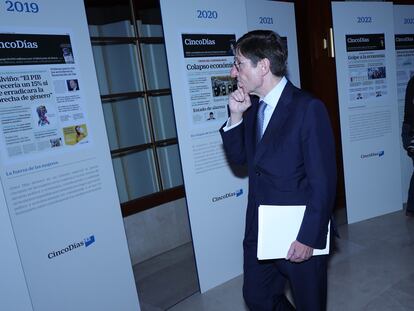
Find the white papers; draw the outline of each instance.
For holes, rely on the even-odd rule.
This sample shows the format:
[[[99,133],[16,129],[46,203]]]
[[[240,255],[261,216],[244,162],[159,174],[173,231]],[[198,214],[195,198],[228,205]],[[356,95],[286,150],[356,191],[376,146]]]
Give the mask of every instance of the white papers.
[[[260,205],[259,207],[258,228],[258,243],[257,258],[260,260],[286,258],[289,249],[292,242],[295,241],[301,225],[306,206],[302,205],[287,206],[271,205]],[[329,253],[329,244],[328,242],[325,249],[314,249],[313,255],[323,255]],[[328,238],[329,236],[329,225],[328,223]]]

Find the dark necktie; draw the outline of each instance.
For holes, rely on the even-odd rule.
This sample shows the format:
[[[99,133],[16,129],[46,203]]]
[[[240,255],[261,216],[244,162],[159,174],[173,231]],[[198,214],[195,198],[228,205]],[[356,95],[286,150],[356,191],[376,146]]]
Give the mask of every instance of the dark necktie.
[[[267,104],[262,100],[260,100],[259,103],[259,107],[257,113],[257,128],[256,133],[257,139],[257,143],[261,140],[263,132],[264,114]]]

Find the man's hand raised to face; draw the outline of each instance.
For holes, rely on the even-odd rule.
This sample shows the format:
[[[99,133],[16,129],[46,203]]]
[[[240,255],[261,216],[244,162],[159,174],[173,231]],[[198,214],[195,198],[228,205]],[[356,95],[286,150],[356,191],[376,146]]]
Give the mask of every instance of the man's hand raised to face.
[[[238,89],[231,93],[229,97],[230,120],[231,125],[240,122],[242,118],[243,114],[251,105],[250,97],[249,94],[245,93],[243,89],[242,88],[238,88]]]

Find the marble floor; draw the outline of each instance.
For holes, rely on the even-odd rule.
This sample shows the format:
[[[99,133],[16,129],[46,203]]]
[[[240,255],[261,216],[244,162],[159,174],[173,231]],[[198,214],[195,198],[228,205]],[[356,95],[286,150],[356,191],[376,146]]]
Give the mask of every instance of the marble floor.
[[[349,225],[343,224],[339,226],[341,238],[336,240],[336,247],[330,259],[328,274],[328,310],[337,311],[348,310],[352,311],[359,310],[391,311],[414,310],[414,218],[407,218],[402,210],[389,214]],[[241,275],[203,294],[198,293],[198,285],[191,245],[185,245],[177,249],[157,257],[134,267],[142,311],[158,311],[162,310],[179,311],[246,311],[241,293],[242,281]]]

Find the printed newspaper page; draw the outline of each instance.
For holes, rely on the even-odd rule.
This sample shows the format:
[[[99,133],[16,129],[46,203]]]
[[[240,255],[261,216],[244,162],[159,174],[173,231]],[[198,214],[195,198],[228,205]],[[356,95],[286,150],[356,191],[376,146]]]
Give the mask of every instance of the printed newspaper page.
[[[414,34],[399,34],[395,36],[395,42],[397,61],[397,89],[399,112],[400,124],[402,124],[404,111],[405,101],[405,93],[407,84],[409,80],[414,74]]]
[[[360,34],[356,35],[346,35],[346,45],[348,56],[349,86],[349,93],[350,101],[357,102],[361,100],[372,99],[386,95],[387,93],[386,67],[385,60],[385,47],[384,34]]]
[[[192,124],[196,125],[201,124],[218,119],[224,122],[227,118],[227,106],[228,96],[237,86],[235,82],[230,76],[230,71],[233,64],[233,57],[232,44],[235,40],[235,35],[213,35],[183,34],[182,36],[189,89],[192,113]]]
[[[50,152],[57,149],[73,148],[78,145],[87,144],[89,140],[87,121],[82,93],[82,82],[79,76],[73,52],[69,35],[0,33],[0,143],[2,156],[6,163],[10,160],[15,159],[24,160],[26,156],[38,153]]]
[[[346,44],[348,71],[348,84],[349,107],[353,112],[349,114],[349,121],[350,141],[353,142],[373,139],[392,133],[392,128],[390,102],[385,101],[388,96],[388,87],[386,61],[385,40],[384,33],[378,34],[350,34],[345,36]]]
[[[222,143],[218,131],[221,125],[227,120],[228,116],[227,109],[228,97],[231,92],[237,88],[236,81],[230,77],[230,71],[233,65],[234,58],[233,53],[233,46],[236,40],[234,34],[182,34],[182,41],[184,54],[185,68],[188,85],[188,114],[190,122],[195,174],[200,174],[224,167],[228,165],[222,147]]]

